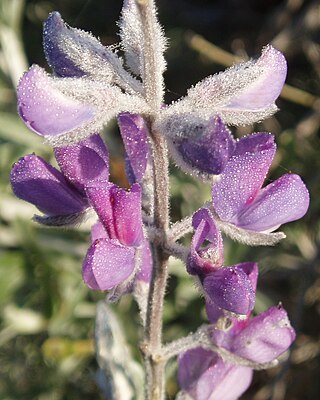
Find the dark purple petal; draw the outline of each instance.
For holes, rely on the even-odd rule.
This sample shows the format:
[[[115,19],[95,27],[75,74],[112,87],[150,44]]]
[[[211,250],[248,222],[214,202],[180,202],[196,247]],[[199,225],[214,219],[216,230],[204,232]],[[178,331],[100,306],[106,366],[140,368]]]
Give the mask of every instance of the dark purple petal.
[[[109,162],[108,151],[102,139],[97,133],[83,140],[77,144],[66,146],[56,147],[54,150],[57,161],[61,170],[67,179],[81,190],[83,190],[85,185],[98,181],[108,181],[109,177]]]
[[[190,136],[184,137],[180,137],[178,136],[171,139],[177,155],[182,158],[183,162],[192,170],[207,174],[220,174],[224,169],[235,148],[235,142],[230,132],[219,117],[213,117],[198,135],[194,135],[194,132],[190,132]]]
[[[44,23],[43,34],[43,40],[44,50],[49,66],[52,68],[56,75],[63,77],[80,77],[86,74],[70,57],[63,45],[63,40],[66,35],[70,35],[70,28],[67,27],[58,12],[52,12]]]
[[[223,267],[215,272],[211,273],[204,278],[203,285],[207,298],[217,306],[227,311],[237,314],[246,315],[253,309],[255,300],[255,294],[247,274],[243,270],[241,266]]]
[[[118,123],[123,141],[127,157],[126,161],[129,165],[127,167],[131,173],[127,174],[129,175],[130,183],[141,182],[142,179],[146,170],[149,153],[148,130],[146,123],[142,116],[135,114],[123,113],[118,116]],[[134,177],[130,177],[132,173]]]
[[[58,12],[53,12],[49,16],[44,25],[43,35],[44,47],[45,53],[49,64],[57,76],[64,77],[80,77],[84,76],[101,80],[107,83],[111,83],[117,75],[123,76],[125,72],[122,67],[122,63],[116,53],[110,48],[104,46],[91,34],[82,30],[73,28],[65,24]]]
[[[139,246],[143,240],[141,206],[141,189],[138,184],[134,184],[129,192],[111,183],[104,183],[100,182],[94,186],[86,187],[86,192],[100,220],[107,231],[110,238],[119,240],[123,245],[132,246]]]
[[[33,65],[23,76],[20,81],[17,91],[18,99],[18,110],[21,117],[28,127],[41,136],[54,136],[63,134],[75,129],[88,122],[93,120],[95,111],[92,107],[88,106],[68,97],[63,94],[53,86],[53,81],[45,71],[37,65]]]
[[[223,245],[221,233],[216,226],[209,210],[205,208],[201,208],[193,215],[192,224],[195,229],[195,232],[191,243],[190,254],[188,258],[187,267],[188,272],[193,275],[199,275],[200,279],[204,277],[207,274],[215,270],[221,266],[223,262]],[[204,241],[210,241],[208,245],[204,246]]]
[[[238,224],[238,217],[241,212],[253,202],[264,181],[274,156],[276,148],[273,135],[266,133],[257,133],[240,139],[237,143],[235,152],[229,160],[220,180],[213,185],[212,192],[213,205],[219,217],[224,221],[230,222],[236,225]]]
[[[261,231],[272,231],[276,229],[282,224],[299,219],[305,214],[309,206],[309,192],[299,176],[294,174],[286,174],[281,177],[261,190],[251,204],[245,208],[238,218],[238,226],[248,230]]]
[[[279,356],[287,350],[295,338],[295,334],[294,330],[291,326],[286,311],[280,306],[276,307],[272,307],[251,320],[243,330],[235,336],[234,342],[231,350],[236,354],[252,361],[262,363],[268,362],[273,360]]]
[[[49,216],[76,214],[84,211],[88,206],[87,202],[74,187],[68,184],[63,175],[57,170],[41,158],[35,155],[27,155],[19,160],[13,167],[11,173],[11,185],[16,196],[35,205],[41,211]]]
[[[135,249],[127,246],[122,246],[117,240],[101,239],[97,239],[90,247],[85,258],[83,265],[83,280],[89,288],[96,290],[109,290],[122,283],[134,272],[135,264]]]
[[[236,400],[250,385],[252,377],[252,370],[245,367],[241,367],[225,363],[222,359],[213,352],[199,348],[185,352],[179,359],[178,380],[181,388],[191,396],[195,400],[212,400],[210,399]]]

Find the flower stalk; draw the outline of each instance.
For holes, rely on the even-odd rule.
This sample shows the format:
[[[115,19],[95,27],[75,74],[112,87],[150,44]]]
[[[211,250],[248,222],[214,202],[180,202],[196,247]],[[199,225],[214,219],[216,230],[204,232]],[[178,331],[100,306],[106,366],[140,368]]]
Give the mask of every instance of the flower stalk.
[[[276,231],[282,224],[302,218],[310,204],[308,191],[298,174],[286,174],[263,188],[263,184],[276,151],[275,139],[270,133],[258,132],[236,140],[227,125],[242,125],[254,123],[270,116],[277,110],[275,102],[283,86],[286,74],[286,62],[283,55],[271,46],[266,46],[259,58],[235,66],[220,74],[209,76],[188,90],[187,95],[171,105],[165,105],[163,73],[166,67],[164,56],[166,43],[153,0],[124,0],[119,27],[124,60],[111,48],[105,47],[90,34],[67,26],[58,12],[51,13],[44,25],[44,48],[53,76],[34,64],[21,78],[18,88],[18,102],[19,114],[28,127],[52,144],[60,171],[33,154],[25,156],[14,165],[11,174],[13,192],[20,198],[34,204],[43,215],[35,216],[34,221],[49,226],[73,226],[94,212],[96,222],[91,228],[91,242],[83,263],[82,274],[85,284],[92,290],[108,291],[106,300],[113,303],[125,294],[132,294],[140,308],[143,331],[140,347],[143,356],[146,400],[165,400],[165,369],[167,361],[176,356],[178,360],[178,380],[181,390],[177,398],[201,399],[204,388],[209,398],[224,399],[227,390],[229,400],[236,400],[250,385],[253,370],[273,367],[295,338],[295,333],[282,306],[273,307],[252,318],[258,277],[258,264],[250,261],[224,266],[224,232],[232,239],[248,245],[273,245],[286,236]],[[163,344],[163,312],[169,269],[169,257],[176,257],[185,264],[187,273],[194,278],[204,299],[209,323],[191,334],[167,344]],[[169,155],[185,173],[212,184],[212,198],[192,214],[173,224],[170,218]],[[98,132],[116,116],[125,150],[125,166],[130,189],[126,190],[110,182],[108,149]],[[191,243],[181,244],[179,240],[192,232]],[[125,371],[122,377],[129,385],[133,378]],[[114,386],[117,378],[109,374]],[[229,383],[239,381],[237,387]]]

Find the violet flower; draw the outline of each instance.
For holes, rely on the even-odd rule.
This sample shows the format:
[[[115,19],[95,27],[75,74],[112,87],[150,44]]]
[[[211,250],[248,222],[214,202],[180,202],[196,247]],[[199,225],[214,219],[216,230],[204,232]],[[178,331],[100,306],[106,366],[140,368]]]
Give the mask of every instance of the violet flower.
[[[35,205],[45,216],[34,215],[34,219],[38,222],[49,225],[63,225],[76,222],[82,218],[89,205],[85,197],[73,186],[66,180],[62,173],[53,167],[40,157],[32,154],[23,157],[13,166],[10,178],[13,191],[17,197]]]
[[[10,178],[12,187],[16,196],[35,205],[46,216],[39,216],[37,215],[33,218],[38,222],[46,225],[55,226],[75,224],[81,221],[85,215],[87,210],[90,206],[84,190],[84,185],[95,182],[102,181],[107,181],[109,176],[109,162],[107,149],[99,135],[94,135],[73,146],[61,147],[55,150],[56,157],[62,172],[53,167],[40,157],[33,155],[28,155],[23,157],[13,166]]]
[[[11,178],[13,189],[17,196],[36,205],[46,215],[37,219],[53,226],[78,221],[91,206],[100,220],[91,229],[91,243],[83,263],[83,280],[93,290],[109,290],[108,298],[111,302],[132,291],[140,309],[145,331],[143,350],[146,369],[146,397],[151,398],[156,392],[160,400],[164,398],[164,369],[167,359],[187,349],[179,358],[179,382],[183,391],[196,400],[237,399],[250,384],[253,368],[259,368],[272,361],[286,350],[296,336],[282,307],[273,307],[255,318],[249,318],[254,305],[258,271],[257,264],[248,262],[224,267],[223,244],[220,229],[236,239],[249,244],[273,244],[285,235],[272,232],[283,223],[298,219],[306,212],[309,202],[308,192],[298,175],[287,174],[262,189],[263,183],[276,151],[272,135],[261,132],[235,141],[226,125],[245,125],[260,121],[277,111],[275,102],[281,91],[286,75],[286,62],[282,54],[270,46],[264,48],[259,58],[232,67],[221,73],[206,78],[188,90],[187,96],[165,107],[163,73],[166,67],[164,56],[166,41],[157,19],[154,1],[125,0],[119,25],[123,60],[113,47],[105,47],[89,33],[69,27],[57,12],[51,13],[44,25],[44,50],[53,75],[34,64],[21,78],[18,88],[18,111],[25,124],[53,145],[61,173],[38,157],[31,155],[20,160],[13,168]],[[195,345],[185,337],[165,346],[161,341],[162,313],[167,276],[169,254],[185,260],[188,251],[187,270],[200,281],[206,300],[207,313],[211,324]],[[192,225],[195,231],[189,250],[176,241],[191,229],[189,217],[172,228],[169,210],[169,187],[167,146],[177,164],[185,171],[201,178],[210,178],[214,183],[212,190],[212,206],[198,210],[193,216]],[[126,153],[126,169],[131,188],[127,191],[109,182],[108,152],[100,137],[96,135],[113,117],[117,118]],[[163,365],[163,372],[159,366],[159,359]],[[151,257],[150,242],[154,250]]]
[[[61,171],[68,180],[81,191],[84,193],[84,187],[97,182],[108,182],[109,178],[109,160],[108,151],[106,146],[100,135],[94,134],[77,144],[66,146],[62,146],[54,148],[54,154]]]
[[[67,144],[71,142],[78,141],[96,131],[100,130],[105,123],[122,112],[139,113],[147,112],[149,108],[142,95],[142,86],[139,80],[134,77],[124,68],[121,60],[113,50],[104,46],[90,34],[80,30],[68,27],[61,18],[59,13],[53,12],[44,24],[44,47],[48,62],[56,76],[50,76],[41,68],[35,65],[22,77],[18,89],[18,107],[20,115],[27,125],[38,134],[55,144]],[[125,5],[123,13],[128,6]]]
[[[93,186],[86,186],[86,192],[88,197],[100,220],[100,224],[96,225],[92,232],[92,244],[88,251],[83,264],[83,278],[85,282],[91,289],[100,290],[109,290],[114,289],[123,283],[126,291],[136,274],[143,269],[142,265],[150,264],[151,259],[143,252],[148,252],[147,245],[144,239],[142,227],[141,204],[141,190],[139,184],[134,184],[128,192],[111,183],[96,184]],[[148,272],[144,271],[141,276],[145,281],[150,278]]]
[[[18,89],[18,105],[20,116],[31,129],[54,144],[68,144],[98,131],[112,118],[122,113],[142,114],[147,117],[156,115],[155,122],[155,129],[167,137],[169,142],[173,142],[174,151],[187,168],[193,167],[201,175],[220,173],[234,146],[232,138],[220,120],[215,119],[218,114],[226,124],[247,124],[262,120],[274,113],[277,109],[274,102],[279,95],[286,77],[286,63],[282,54],[270,46],[265,47],[259,60],[250,61],[234,66],[219,74],[208,77],[189,90],[187,96],[167,107],[163,107],[163,93],[162,75],[166,65],[163,55],[166,44],[161,29],[155,19],[153,54],[157,67],[157,73],[153,78],[157,93],[162,96],[156,99],[155,103],[144,96],[144,86],[148,84],[148,79],[145,75],[142,20],[135,1],[129,0],[124,2],[120,24],[120,37],[125,59],[125,65],[111,47],[105,47],[89,33],[67,26],[57,12],[51,13],[44,26],[44,48],[48,62],[56,76],[51,76],[38,66],[33,66],[21,79]],[[216,148],[220,146],[221,156]],[[152,13],[155,18],[155,9]]]
[[[178,381],[183,392],[188,394],[192,400],[209,400],[213,399],[222,400],[237,400],[247,389],[251,382],[253,373],[252,369],[224,362],[222,358],[212,351],[200,348],[196,348],[188,351],[179,356]]]
[[[282,224],[299,219],[306,213],[309,205],[309,194],[299,175],[289,173],[284,175],[275,181],[262,188],[263,183],[272,162],[276,148],[273,135],[266,133],[257,133],[242,138],[237,141],[236,148],[219,179],[212,187],[212,196],[213,208],[218,218],[217,222],[222,229],[236,239],[250,244],[255,232],[268,234],[276,229]]]
[[[211,334],[212,345],[227,351],[219,354],[213,351],[197,348],[183,353],[179,358],[178,380],[182,389],[195,400],[223,399],[236,400],[249,387],[252,377],[252,368],[243,366],[247,361],[259,369],[259,364],[268,363],[274,360],[287,350],[295,338],[295,333],[289,322],[286,311],[281,307],[272,307],[256,317],[242,321],[233,320],[231,328],[224,330],[212,327]],[[221,358],[222,353],[224,358]]]
[[[197,211],[193,217],[193,226],[195,229],[195,233],[193,237],[187,264],[187,269],[189,273],[198,277],[203,288],[206,299],[216,308],[218,314],[227,312],[242,315],[246,315],[253,309],[255,300],[254,288],[249,276],[256,267],[256,264],[250,263],[244,263],[235,265],[228,267],[223,266],[223,251],[221,234],[214,222],[212,215],[208,209],[203,208]],[[207,241],[209,241],[208,245],[203,248],[203,244]]]
[[[169,147],[176,164],[186,172],[202,178],[206,178],[211,175],[217,175],[221,173],[225,167],[235,148],[235,142],[231,133],[223,123],[220,117],[212,117],[208,122],[204,119],[202,123],[200,120],[193,121],[193,116],[189,122],[187,113],[182,119],[183,123],[189,123],[188,127],[184,127],[185,131],[183,134],[172,137],[168,136]]]

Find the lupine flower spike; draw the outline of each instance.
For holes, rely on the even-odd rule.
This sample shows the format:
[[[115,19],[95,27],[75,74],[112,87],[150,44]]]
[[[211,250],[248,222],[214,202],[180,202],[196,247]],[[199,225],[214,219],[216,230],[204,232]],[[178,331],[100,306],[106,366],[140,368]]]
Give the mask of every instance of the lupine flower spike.
[[[281,225],[301,218],[309,207],[309,194],[300,177],[293,172],[263,186],[276,151],[275,139],[271,133],[259,132],[240,138],[233,137],[232,126],[253,124],[269,117],[277,111],[276,101],[282,89],[287,74],[287,65],[283,54],[268,44],[263,48],[260,57],[234,66],[221,73],[207,77],[189,89],[184,97],[166,106],[164,81],[166,40],[158,19],[154,0],[124,0],[120,22],[120,46],[105,47],[91,34],[67,25],[58,12],[51,13],[44,24],[43,34],[44,50],[52,75],[35,64],[22,76],[17,91],[19,114],[27,126],[51,145],[60,171],[33,153],[22,158],[12,167],[11,184],[16,196],[35,205],[42,215],[33,217],[36,222],[50,226],[76,226],[90,214],[93,218],[89,247],[82,266],[83,282],[92,290],[107,291],[107,302],[115,301],[127,294],[132,294],[139,305],[143,334],[140,346],[145,366],[145,399],[165,400],[165,365],[170,358],[178,355],[178,382],[181,388],[178,398],[200,400],[236,400],[250,386],[253,370],[273,367],[277,362],[277,357],[286,352],[296,335],[281,304],[252,317],[258,277],[258,263],[240,260],[234,265],[224,266],[224,235],[248,245],[274,245],[286,236],[281,232],[275,232]],[[203,297],[209,322],[191,334],[167,344],[162,343],[162,318],[167,280],[171,272],[168,261],[171,256],[181,259],[185,264],[187,273],[196,280]],[[173,224],[170,213],[169,155],[177,166],[195,178],[209,181],[212,186],[212,197],[191,215]],[[110,181],[108,151],[103,139],[103,130],[111,119],[117,120],[124,147],[124,160],[129,189],[122,188]],[[132,390],[132,398],[140,398],[139,389],[133,387],[134,378],[128,370],[121,372],[121,377]],[[107,377],[112,399],[117,397],[116,372],[111,368]],[[97,326],[98,360],[102,359],[100,338],[101,312]],[[191,241],[178,241],[192,232]]]

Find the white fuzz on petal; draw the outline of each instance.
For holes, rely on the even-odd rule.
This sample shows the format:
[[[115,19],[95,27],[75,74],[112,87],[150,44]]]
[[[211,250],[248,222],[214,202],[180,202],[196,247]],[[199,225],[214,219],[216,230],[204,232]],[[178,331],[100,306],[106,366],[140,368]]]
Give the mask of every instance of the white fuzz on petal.
[[[173,114],[178,115],[190,113],[197,113],[199,117],[207,119],[214,114],[218,114],[226,124],[237,125],[245,125],[260,121],[270,116],[278,110],[274,102],[280,94],[286,77],[287,66],[284,56],[278,51],[270,46],[266,46],[263,50],[261,57],[257,61],[252,60],[247,62],[235,65],[221,73],[207,77],[188,90],[188,95],[162,111],[162,126]]]

